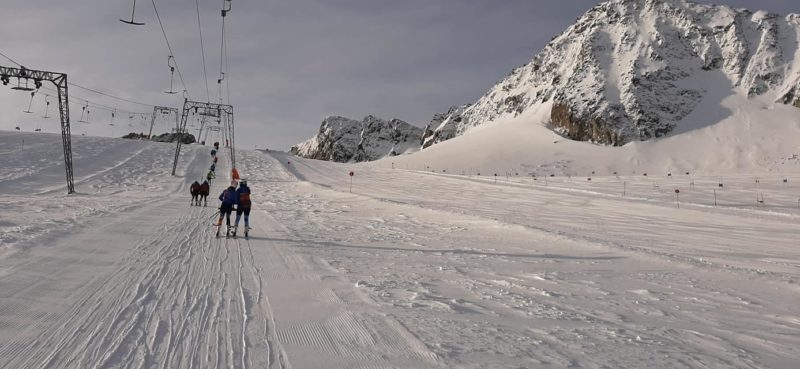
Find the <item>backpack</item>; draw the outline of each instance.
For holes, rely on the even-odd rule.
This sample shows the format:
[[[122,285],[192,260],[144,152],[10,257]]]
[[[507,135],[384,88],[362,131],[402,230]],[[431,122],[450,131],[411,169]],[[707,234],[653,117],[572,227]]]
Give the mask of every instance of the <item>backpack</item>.
[[[239,203],[246,206],[249,206],[250,202],[250,193],[248,192],[244,193],[240,193],[239,196]]]

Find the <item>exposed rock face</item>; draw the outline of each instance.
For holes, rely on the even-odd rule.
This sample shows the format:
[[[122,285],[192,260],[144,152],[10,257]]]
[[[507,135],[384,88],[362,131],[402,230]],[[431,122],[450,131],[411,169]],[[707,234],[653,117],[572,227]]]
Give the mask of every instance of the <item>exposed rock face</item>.
[[[191,144],[196,142],[195,138],[192,134],[186,133],[181,134],[169,133],[164,133],[164,134],[153,136],[149,139],[152,141],[159,142],[176,142],[176,140],[180,139],[182,144]],[[123,136],[122,138],[127,139],[144,140],[148,140],[147,134],[141,133],[130,133]]]
[[[764,12],[755,12],[723,6],[703,5],[684,0],[612,0],[594,7],[563,33],[555,38],[528,64],[516,69],[471,106],[451,110],[448,114],[435,116],[424,136],[424,147],[464,134],[471,128],[504,117],[515,117],[535,106],[551,104],[551,129],[572,139],[614,145],[660,137],[669,133],[707,97],[736,93],[751,97],[764,96],[781,103],[800,106],[800,47],[800,15],[794,14],[784,17]]]
[[[317,135],[310,139],[291,148],[291,153],[298,156],[314,159],[341,162],[356,162],[377,160],[386,156],[399,155],[413,148],[418,148],[422,130],[399,119],[383,120],[370,115],[359,121],[343,117],[335,116],[325,118]]]
[[[456,136],[457,134],[457,127],[462,121],[462,116],[464,112],[471,105],[463,105],[461,106],[454,106],[449,109],[447,113],[436,114],[429,124],[425,128],[421,140],[422,147],[425,148],[435,143],[447,140]]]

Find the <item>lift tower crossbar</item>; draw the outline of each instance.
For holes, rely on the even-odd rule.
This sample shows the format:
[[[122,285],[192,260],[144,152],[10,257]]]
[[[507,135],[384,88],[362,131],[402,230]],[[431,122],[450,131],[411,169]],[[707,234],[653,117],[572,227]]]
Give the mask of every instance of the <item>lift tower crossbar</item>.
[[[230,149],[230,158],[232,168],[236,168],[234,138],[234,127],[233,106],[231,105],[192,101],[185,99],[180,122],[178,129],[178,136],[173,166],[172,175],[176,175],[177,165],[179,158],[182,144],[181,135],[187,133],[186,127],[189,114],[193,109],[206,116],[213,115],[226,118],[225,130],[228,134],[229,138],[228,146]]]
[[[37,89],[41,87],[41,81],[50,81],[56,86],[58,93],[60,118],[62,134],[62,142],[66,173],[67,193],[71,194],[75,193],[74,186],[71,141],[68,89],[67,75],[63,73],[26,69],[25,67],[15,68],[0,66],[0,81],[5,85],[9,84],[9,78],[16,78],[19,80],[33,80]]]

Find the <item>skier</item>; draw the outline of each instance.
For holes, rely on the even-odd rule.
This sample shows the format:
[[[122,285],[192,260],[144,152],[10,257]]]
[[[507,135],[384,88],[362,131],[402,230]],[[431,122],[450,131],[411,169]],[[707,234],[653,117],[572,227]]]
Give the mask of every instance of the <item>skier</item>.
[[[209,181],[210,181],[215,178],[215,174],[213,170],[211,170],[207,173],[206,180]]]
[[[208,181],[206,180],[200,185],[199,190],[199,194],[200,198],[198,200],[198,207],[201,199],[203,202],[203,207],[207,206],[207,198],[210,192],[210,186]]]
[[[212,157],[216,156],[217,150],[213,149],[211,151],[211,155]]]
[[[216,164],[218,159],[217,155],[216,157],[215,155],[213,158],[213,163]]]
[[[250,194],[251,192],[247,184],[247,178],[241,178],[237,191],[238,197],[235,224],[233,230],[233,235],[235,238],[241,216],[244,214],[244,226],[245,238],[248,238],[249,228],[249,217],[251,206]]]
[[[213,162],[211,166],[210,165],[210,170],[213,172],[215,172],[216,165]]]
[[[194,181],[191,185],[190,188],[190,192],[192,196],[192,199],[190,205],[199,205],[199,195],[200,185],[198,181]]]
[[[220,210],[220,216],[216,225],[218,226],[217,235],[219,237],[219,231],[221,227],[223,218],[224,216],[226,219],[226,237],[230,236],[231,229],[230,217],[234,207],[238,201],[238,195],[234,186],[230,186],[220,194],[219,199],[221,203],[219,210]]]
[[[219,150],[219,142],[214,142],[213,145],[215,150]]]

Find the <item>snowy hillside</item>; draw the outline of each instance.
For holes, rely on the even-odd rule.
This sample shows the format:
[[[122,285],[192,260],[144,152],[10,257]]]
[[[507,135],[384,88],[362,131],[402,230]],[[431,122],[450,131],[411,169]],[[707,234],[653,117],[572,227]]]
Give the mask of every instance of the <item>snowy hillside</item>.
[[[208,171],[209,147],[185,145],[176,177],[170,175],[174,145],[149,142],[79,136],[73,138],[77,194],[66,196],[59,135],[0,132],[0,368],[30,369],[119,368],[601,368],[797,368],[800,344],[800,251],[797,246],[800,176],[733,176],[598,176],[588,180],[561,176],[548,178],[467,176],[387,167],[384,162],[340,163],[291,157],[284,153],[239,150],[236,163],[253,190],[250,239],[214,237],[217,196],[229,184],[227,150],[222,151],[207,207],[190,206],[189,185]]]
[[[425,147],[460,136],[483,124],[525,115],[546,107],[546,119],[534,123],[547,125],[553,130],[570,139],[612,145],[623,145],[632,141],[646,140],[716,123],[703,114],[706,109],[719,110],[718,104],[731,96],[760,97],[768,101],[800,107],[800,14],[784,16],[723,6],[703,5],[684,0],[612,0],[594,7],[563,33],[552,40],[530,63],[515,70],[470,107],[452,110],[445,118],[434,118],[432,129],[425,135]]]
[[[419,147],[422,130],[398,119],[386,121],[370,115],[359,121],[337,116],[326,117],[322,123],[318,133],[312,138],[291,148],[292,153],[302,157],[340,162],[346,162],[353,161],[358,162],[375,160],[383,157],[399,155]]]
[[[546,127],[551,104],[545,103],[515,118],[501,118],[494,122],[477,127],[472,132],[432,146],[411,155],[383,159],[379,164],[389,168],[393,164],[403,168],[422,170],[432,170],[466,174],[518,172],[524,175],[561,175],[584,176],[594,172],[598,175],[657,173],[661,174],[690,172],[695,174],[788,173],[800,173],[800,110],[764,97],[747,97],[736,95],[701,101],[697,109],[687,119],[693,122],[677,128],[674,135],[645,142],[633,142],[621,147],[599,145],[566,139]]]

